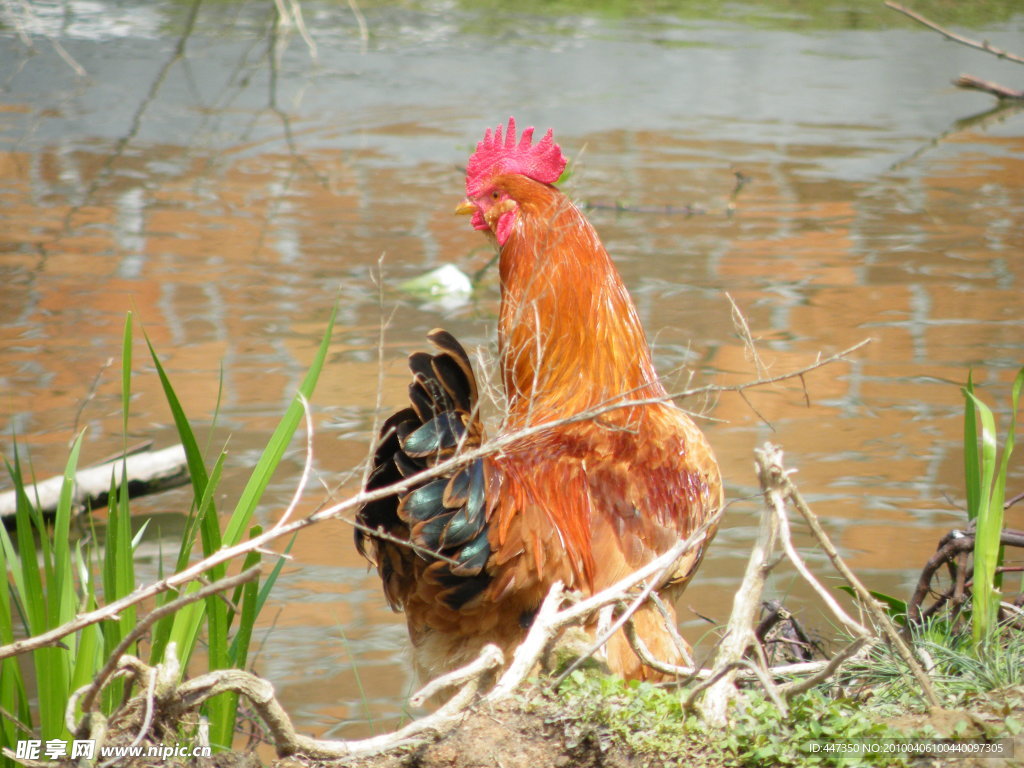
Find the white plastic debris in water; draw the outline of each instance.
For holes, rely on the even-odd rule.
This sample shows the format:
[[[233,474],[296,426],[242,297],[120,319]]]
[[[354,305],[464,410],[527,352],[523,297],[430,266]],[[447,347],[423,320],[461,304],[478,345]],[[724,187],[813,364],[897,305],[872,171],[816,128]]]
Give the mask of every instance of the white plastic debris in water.
[[[418,298],[447,309],[456,308],[466,303],[472,294],[472,283],[470,278],[455,265],[446,263],[420,276],[410,279],[399,284],[400,290]]]

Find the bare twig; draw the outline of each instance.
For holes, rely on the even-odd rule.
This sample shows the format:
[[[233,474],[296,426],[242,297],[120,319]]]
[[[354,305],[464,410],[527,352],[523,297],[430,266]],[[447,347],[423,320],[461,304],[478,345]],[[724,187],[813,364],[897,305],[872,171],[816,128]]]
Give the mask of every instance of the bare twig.
[[[318,52],[316,43],[310,35],[305,24],[300,3],[296,0],[287,0],[287,7],[284,0],[274,0],[280,25],[285,28],[295,27],[306,44],[311,57],[315,62],[318,58]]]
[[[1015,89],[990,81],[986,80],[967,74],[963,74],[952,81],[956,87],[969,90],[975,90],[988,93],[1000,99],[1017,100],[1024,100],[1024,90]]]
[[[712,678],[718,679],[717,670],[709,668],[700,668],[690,665],[685,666],[670,664],[653,656],[636,633],[632,622],[627,622],[624,629],[633,650],[646,665],[664,674],[680,678],[671,684],[683,687],[688,685],[694,680],[708,680]],[[772,677],[780,678],[798,675],[813,675],[817,683],[830,676],[839,665],[833,663],[834,659],[826,661],[814,661],[768,666],[765,671]],[[737,674],[737,678],[761,678],[749,670],[744,674],[743,665],[733,667]],[[783,686],[779,690],[788,697],[788,686]],[[822,672],[827,668],[833,670],[822,677]],[[843,662],[848,656],[844,650],[841,654]]]
[[[155,697],[157,682],[157,675],[150,676],[145,696],[145,700],[146,706],[143,721],[136,735],[130,744],[131,748],[141,743],[147,734],[152,724],[155,712]]]
[[[277,522],[277,526],[285,525],[300,502],[307,486],[312,470],[314,454],[314,430],[309,402],[300,391],[297,395],[303,409],[306,431],[306,449],[303,470],[290,503],[286,508]]]
[[[680,685],[685,685],[690,681],[700,678],[702,672],[710,672],[695,667],[691,664],[684,666],[672,664],[664,661],[653,656],[636,631],[634,623],[630,618],[623,628],[626,637],[631,647],[643,664],[665,675],[681,678]],[[665,623],[667,628],[674,629],[673,624],[666,619]]]
[[[727,675],[734,675],[736,671],[746,666],[745,660],[741,660],[731,661],[720,666],[716,666],[706,678],[699,684],[690,690],[682,705],[683,711],[691,711],[695,708],[698,697],[721,681]]]
[[[74,417],[71,433],[76,436],[79,432],[79,424],[83,413],[88,404],[95,398],[100,383],[106,371],[113,363],[113,357],[108,357],[97,372],[92,381],[87,391],[86,395],[79,404]],[[70,449],[73,438],[69,441],[68,448]]]
[[[666,400],[713,392],[742,391],[753,387],[791,379],[844,358],[868,344],[870,339],[861,342],[795,371],[743,384],[699,387],[661,397],[631,400],[627,396],[569,417],[527,427],[492,439],[478,448],[461,452],[424,471],[383,488],[370,491],[362,490],[342,501],[319,510],[302,519],[284,522],[278,521],[263,533],[231,547],[223,548],[183,570],[138,589],[118,600],[96,609],[79,615],[74,619],[44,633],[0,647],[0,659],[52,644],[84,627],[116,616],[120,611],[170,589],[178,588],[218,565],[263,547],[272,541],[328,519],[341,519],[354,524],[346,515],[370,502],[415,487],[433,478],[449,474],[456,469],[482,457],[499,453],[517,442],[565,424],[591,420],[611,411],[662,402]],[[431,557],[441,557],[436,553],[431,553]]]
[[[348,0],[349,7],[352,11],[357,23],[359,29],[361,45],[361,53],[365,55],[368,49],[369,35],[368,28],[365,17],[361,11],[356,0]]]
[[[946,534],[940,541],[936,552],[924,566],[914,593],[908,603],[908,621],[913,624],[919,624],[923,618],[933,614],[950,598],[963,599],[971,569],[955,563],[974,549],[975,534],[973,530],[955,530]],[[926,611],[922,611],[922,603],[933,589],[932,582],[935,575],[943,566],[949,566],[954,583],[953,590],[939,594],[935,603]],[[1004,529],[999,537],[1001,546],[1011,546],[1024,548],[1024,530]]]
[[[818,542],[836,569],[854,590],[858,598],[888,641],[894,645],[897,651],[921,687],[924,697],[930,706],[939,707],[940,703],[931,681],[902,638],[889,617],[879,606],[874,598],[860,580],[844,562],[818,520],[817,516],[811,511],[796,487],[789,478],[789,472],[782,471],[781,458],[781,450],[767,445],[776,451],[781,478],[786,495],[804,518]]]
[[[707,686],[702,705],[704,715],[709,723],[720,727],[726,724],[730,704],[736,697],[735,672],[751,646],[756,643],[753,630],[766,578],[774,564],[772,556],[778,534],[777,516],[771,512],[773,505],[781,503],[781,490],[768,483],[766,461],[762,451],[756,451],[756,462],[765,500],[765,509],[761,516],[757,539],[751,551],[743,580],[734,597],[733,606],[724,637],[713,665],[716,677]]]
[[[779,692],[779,689],[771,679],[767,672],[764,663],[763,654],[760,659],[763,664],[758,664],[754,661],[750,659],[744,659],[740,660],[751,672],[760,683],[762,688],[776,706],[783,718],[788,715],[788,707]],[[760,646],[755,647],[760,651]]]
[[[992,45],[987,41],[977,41],[950,31],[916,12],[890,0],[885,0],[885,5],[891,9],[903,14],[917,22],[937,32],[951,41],[988,53],[1008,61],[1024,64],[1024,57],[1000,49]]]
[[[185,713],[196,709],[209,699],[224,692],[234,692],[247,698],[253,708],[269,729],[280,757],[300,753],[315,760],[324,760],[371,755],[416,742],[427,734],[441,732],[456,723],[475,696],[484,676],[502,664],[502,654],[495,645],[485,647],[478,658],[465,667],[447,676],[449,685],[459,681],[462,686],[458,693],[434,713],[411,723],[395,732],[366,739],[352,741],[318,740],[297,733],[287,713],[276,699],[273,687],[269,682],[243,670],[216,670],[177,685],[177,659],[172,657],[167,666],[149,667],[134,657],[121,656],[117,672],[126,672],[143,683],[146,689],[144,706],[177,723]],[[69,704],[69,716],[75,704],[73,699]],[[96,731],[88,734],[96,738]]]
[[[768,372],[758,353],[755,342],[746,318],[730,294],[726,291],[725,295],[730,304],[734,327],[743,342],[745,351],[754,363],[757,375],[762,378],[767,378]]]
[[[798,571],[832,611],[839,621],[857,637],[871,637],[873,633],[850,616],[839,604],[832,595],[811,572],[793,544],[790,532],[788,519],[783,500],[783,504],[774,508],[780,529],[780,537],[788,557]],[[782,465],[777,465],[780,470]]]
[[[430,699],[443,691],[456,686],[462,686],[471,681],[478,679],[484,674],[500,667],[504,664],[504,655],[496,645],[490,644],[483,648],[477,659],[462,667],[432,680],[412,696],[409,701],[413,707],[421,707]]]
[[[233,588],[257,578],[261,569],[258,564],[236,575],[218,580],[191,593],[185,594],[155,609],[145,616],[122,640],[111,653],[106,664],[88,686],[74,694],[73,700],[81,695],[83,712],[87,718],[93,708],[99,693],[106,684],[107,680],[119,666],[121,658],[132,645],[147,632],[152,625],[165,616],[171,615],[187,605]],[[69,729],[73,732],[79,732],[80,725]]]
[[[562,626],[559,622],[561,606],[565,596],[563,582],[557,581],[550,589],[537,613],[526,637],[513,653],[512,661],[486,698],[491,701],[496,701],[508,695],[526,679],[557,636]]]
[[[682,637],[665,603],[658,593],[655,592],[651,594],[651,601],[654,605],[665,623],[666,627],[681,658],[685,660],[692,667],[694,663],[689,646]]]

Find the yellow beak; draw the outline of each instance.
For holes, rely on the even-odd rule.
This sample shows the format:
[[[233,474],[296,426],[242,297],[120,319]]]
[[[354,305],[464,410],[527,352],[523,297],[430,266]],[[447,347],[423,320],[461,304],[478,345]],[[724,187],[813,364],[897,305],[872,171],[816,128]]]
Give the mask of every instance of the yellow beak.
[[[459,215],[468,215],[474,213],[477,207],[467,198],[457,205],[454,211],[454,214]]]

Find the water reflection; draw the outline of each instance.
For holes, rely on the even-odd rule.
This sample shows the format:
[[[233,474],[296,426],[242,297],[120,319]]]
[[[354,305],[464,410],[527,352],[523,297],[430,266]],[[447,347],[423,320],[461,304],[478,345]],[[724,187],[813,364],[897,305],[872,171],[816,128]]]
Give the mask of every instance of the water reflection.
[[[491,258],[478,236],[449,213],[462,192],[460,167],[483,128],[515,113],[523,124],[553,125],[577,168],[569,190],[595,206],[589,213],[634,293],[660,367],[673,385],[748,382],[756,369],[733,327],[726,290],[744,311],[769,374],[792,370],[869,337],[873,342],[848,361],[749,394],[718,397],[706,426],[729,484],[730,517],[681,611],[691,638],[706,632],[698,614],[720,620],[752,539],[757,506],[750,450],[767,439],[784,444],[802,488],[872,588],[904,595],[941,533],[960,522],[959,385],[970,366],[991,400],[1002,404],[1024,348],[1019,309],[1024,245],[1024,133],[1019,112],[961,127],[954,119],[987,110],[987,97],[948,91],[945,80],[962,69],[997,79],[997,65],[908,28],[795,32],[725,18],[557,19],[526,15],[492,26],[494,12],[429,7],[366,7],[367,52],[355,18],[338,5],[302,3],[319,55],[315,61],[298,35],[275,26],[270,4],[136,4],[68,3],[61,19],[34,5],[34,53],[18,41],[16,24],[0,32],[0,275],[0,375],[5,436],[16,430],[42,476],[60,471],[72,432],[87,426],[85,459],[108,455],[121,446],[117,363],[125,312],[135,309],[193,419],[209,425],[224,383],[214,444],[230,444],[229,498],[236,493],[308,365],[333,303],[340,311],[328,369],[317,392],[316,464],[327,487],[336,488],[364,460],[378,384],[378,326],[388,318],[382,409],[398,407],[405,390],[404,358],[438,324],[492,355],[497,278],[486,271],[472,302],[454,312],[418,304],[396,290],[398,283],[449,261],[472,274]],[[267,620],[256,669],[271,678],[304,728],[355,735],[400,716],[409,681],[403,623],[389,612],[341,522],[299,539]],[[158,383],[139,345],[131,422],[140,435],[173,440]],[[261,512],[268,520],[290,498],[303,449],[297,441]],[[976,33],[1010,49],[1024,27],[1018,15]],[[800,607],[808,595],[790,575],[779,574],[772,589]],[[89,75],[79,79],[39,35],[54,35]],[[138,507],[156,512],[180,511],[184,496],[172,492]],[[724,215],[737,170],[750,177],[732,217]],[[652,213],[665,206],[700,208],[696,215]],[[372,274],[383,268],[382,303]]]

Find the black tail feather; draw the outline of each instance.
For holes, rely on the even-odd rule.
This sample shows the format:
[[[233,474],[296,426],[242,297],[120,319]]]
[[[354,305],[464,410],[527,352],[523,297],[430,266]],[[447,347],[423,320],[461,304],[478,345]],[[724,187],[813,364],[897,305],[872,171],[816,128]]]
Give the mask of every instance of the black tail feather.
[[[356,549],[376,563],[392,606],[401,607],[403,591],[397,582],[420,570],[403,566],[418,558],[428,563],[423,575],[441,587],[440,598],[456,610],[477,597],[491,580],[484,570],[491,553],[487,527],[487,466],[482,458],[363,506],[356,517],[363,527],[355,530]],[[484,430],[478,413],[478,391],[470,360],[461,344],[448,332],[436,328],[427,337],[440,351],[435,355],[417,351],[408,360],[413,379],[409,387],[410,407],[393,414],[382,427],[366,491],[380,489],[430,468],[460,451],[481,445]],[[372,534],[379,530],[416,544],[416,550]]]

